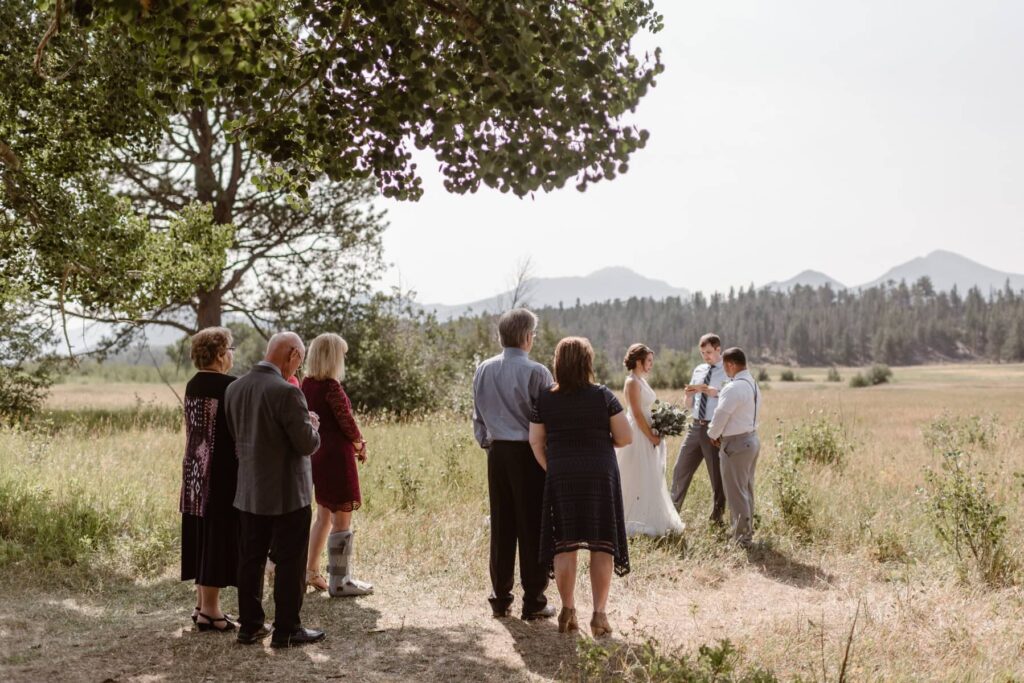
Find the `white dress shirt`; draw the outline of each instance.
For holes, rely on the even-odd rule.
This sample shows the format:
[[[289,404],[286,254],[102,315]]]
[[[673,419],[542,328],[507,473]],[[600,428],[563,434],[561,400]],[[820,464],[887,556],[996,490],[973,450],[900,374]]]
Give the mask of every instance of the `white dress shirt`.
[[[724,369],[723,361],[719,361],[717,365],[711,366],[707,363],[700,364],[693,371],[690,384],[695,385],[702,384],[708,372],[709,366],[713,368],[708,382],[708,386],[720,392],[728,379]],[[693,394],[693,406],[691,411],[695,419],[698,416],[702,400],[707,402],[704,419],[708,420],[712,419],[719,401],[719,397],[701,393]]]
[[[708,436],[714,440],[725,437],[748,433],[756,430],[759,414],[761,394],[749,370],[743,370],[735,375],[732,379],[721,391],[713,419],[708,428]]]

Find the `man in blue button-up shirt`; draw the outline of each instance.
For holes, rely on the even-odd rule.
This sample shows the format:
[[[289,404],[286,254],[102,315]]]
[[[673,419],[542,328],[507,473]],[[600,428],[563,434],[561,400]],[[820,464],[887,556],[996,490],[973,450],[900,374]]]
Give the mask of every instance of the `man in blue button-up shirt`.
[[[717,335],[709,333],[701,337],[699,347],[704,363],[695,367],[690,384],[685,389],[685,406],[691,410],[694,419],[680,449],[673,472],[671,497],[677,509],[682,507],[693,476],[703,461],[706,465],[712,487],[713,506],[710,518],[715,523],[722,522],[726,501],[720,468],[718,450],[711,442],[708,436],[708,429],[717,407],[719,392],[727,379],[722,360],[721,341]]]
[[[499,319],[499,335],[503,349],[502,353],[481,363],[476,372],[473,383],[474,406],[473,417],[474,434],[480,446],[488,451],[488,477],[491,527],[490,570],[492,593],[489,599],[495,616],[508,616],[511,607],[517,544],[519,553],[520,574],[524,592],[522,616],[525,620],[554,616],[554,607],[548,606],[545,593],[548,583],[547,571],[539,561],[539,541],[545,473],[536,460],[528,441],[530,412],[541,390],[551,385],[553,380],[548,368],[528,358],[534,339],[538,319],[532,312],[519,307],[506,313]]]

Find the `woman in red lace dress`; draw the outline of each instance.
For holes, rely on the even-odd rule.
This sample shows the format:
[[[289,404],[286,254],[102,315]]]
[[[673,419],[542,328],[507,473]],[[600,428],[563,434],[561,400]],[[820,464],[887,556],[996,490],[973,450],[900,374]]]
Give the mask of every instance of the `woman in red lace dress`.
[[[317,512],[310,536],[306,578],[307,584],[319,590],[329,590],[332,596],[364,595],[372,592],[372,585],[352,578],[350,569],[352,549],[352,513],[361,506],[357,461],[365,463],[367,458],[366,443],[352,414],[351,403],[340,383],[344,376],[344,359],[348,349],[347,343],[339,335],[328,333],[316,337],[310,345],[307,356],[308,372],[301,385],[310,410],[319,415],[321,446],[312,456],[312,470]],[[329,545],[329,581],[325,580],[320,571],[320,558],[325,545]]]

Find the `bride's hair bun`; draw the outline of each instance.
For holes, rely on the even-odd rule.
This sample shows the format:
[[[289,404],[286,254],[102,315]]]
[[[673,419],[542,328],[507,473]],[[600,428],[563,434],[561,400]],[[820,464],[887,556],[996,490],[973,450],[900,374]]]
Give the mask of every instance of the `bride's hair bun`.
[[[629,347],[623,361],[624,366],[629,370],[634,370],[639,362],[643,361],[653,352],[647,345],[640,343],[635,343]]]

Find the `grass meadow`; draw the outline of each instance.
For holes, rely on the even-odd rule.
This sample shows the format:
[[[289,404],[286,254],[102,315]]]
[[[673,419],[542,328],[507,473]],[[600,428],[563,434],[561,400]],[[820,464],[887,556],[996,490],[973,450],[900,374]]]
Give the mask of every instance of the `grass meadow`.
[[[855,390],[844,382],[825,382],[827,368],[798,370],[804,381],[780,382],[778,368],[769,368],[761,430],[763,448],[757,471],[757,544],[748,553],[732,546],[706,521],[711,496],[705,473],[699,472],[682,514],[688,528],[680,538],[631,540],[632,574],[613,581],[609,615],[616,635],[596,644],[588,638],[589,587],[584,571],[579,578],[582,637],[559,636],[553,624],[491,619],[488,604],[488,511],[484,455],[472,440],[468,418],[440,414],[408,422],[362,420],[371,455],[361,471],[364,506],[355,516],[357,573],[376,584],[376,595],[343,601],[308,593],[303,621],[329,632],[323,645],[287,650],[236,646],[230,636],[192,632],[193,587],[178,581],[178,497],[183,439],[172,391],[157,383],[81,381],[56,386],[45,413],[32,425],[0,431],[0,679],[13,681],[342,680],[356,681],[721,680],[1024,680],[1024,519],[1024,365],[950,365],[894,369],[893,383]],[[225,590],[225,609],[237,615],[234,589]],[[670,470],[681,438],[669,442]],[[963,452],[961,460],[942,457],[947,451]]]

